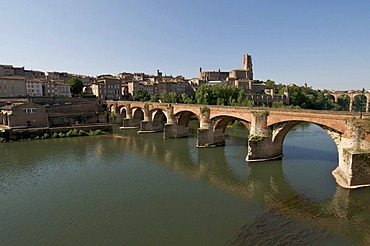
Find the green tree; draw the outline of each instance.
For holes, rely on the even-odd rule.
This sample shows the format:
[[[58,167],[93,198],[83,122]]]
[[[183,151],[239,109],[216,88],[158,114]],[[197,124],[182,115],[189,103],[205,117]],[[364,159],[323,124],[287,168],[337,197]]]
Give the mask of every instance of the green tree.
[[[82,94],[83,86],[84,88],[83,82],[79,79],[75,77],[73,77],[67,81],[67,83],[70,87],[70,89],[71,93],[75,96],[80,95]]]
[[[347,95],[341,95],[343,96],[339,96],[337,102],[337,106],[339,111],[349,111],[350,99],[351,98]]]
[[[266,83],[266,89],[274,89],[275,91],[276,88],[275,81],[268,79],[267,79],[265,83]]]
[[[236,87],[232,85],[219,85],[213,86],[201,85],[198,89],[195,96],[197,103],[202,104],[214,105],[237,106],[250,106],[254,104],[246,98],[244,90]]]
[[[146,102],[150,100],[151,98],[150,94],[147,91],[143,90],[139,90],[134,92],[133,100],[135,101],[139,101]]]
[[[153,95],[152,97],[151,95],[150,102],[158,102],[160,98],[159,97],[158,95]]]
[[[169,103],[178,103],[176,102],[180,101],[178,95],[174,92],[161,91],[160,96],[159,96],[162,102]]]
[[[195,103],[195,101],[194,97],[185,93],[182,93],[180,98],[181,102],[182,103],[187,104],[191,104]]]
[[[361,94],[362,95],[358,95],[354,97],[353,106],[353,111],[359,112],[363,112],[365,111],[367,99],[365,95]]]

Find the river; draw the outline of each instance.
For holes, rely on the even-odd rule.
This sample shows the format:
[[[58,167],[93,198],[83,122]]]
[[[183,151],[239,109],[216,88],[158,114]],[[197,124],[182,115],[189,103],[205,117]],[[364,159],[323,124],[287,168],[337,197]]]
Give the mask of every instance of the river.
[[[329,136],[320,128],[312,124],[300,124],[289,132],[284,142],[284,156],[282,160],[248,164],[245,160],[247,152],[247,131],[241,128],[228,128],[225,147],[209,148],[195,148],[196,139],[193,133],[189,138],[175,139],[164,139],[161,133],[137,135],[136,130],[118,131],[112,134],[97,136],[15,142],[0,144],[0,245],[305,245],[370,245],[370,188],[351,190],[339,188],[331,174],[338,162],[336,146]]]

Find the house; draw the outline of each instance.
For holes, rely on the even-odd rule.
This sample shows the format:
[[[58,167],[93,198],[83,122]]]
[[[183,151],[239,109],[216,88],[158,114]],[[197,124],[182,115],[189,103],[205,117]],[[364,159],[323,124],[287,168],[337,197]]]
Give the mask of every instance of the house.
[[[26,89],[26,84],[25,79],[24,77],[16,76],[4,76],[0,77],[0,97],[25,97],[27,92]]]
[[[6,103],[8,104],[0,108],[0,124],[6,126],[10,128],[26,128],[30,127],[34,128],[41,127],[48,127],[48,116],[46,111],[44,107],[40,105],[36,104],[32,102],[22,102],[18,103]]]

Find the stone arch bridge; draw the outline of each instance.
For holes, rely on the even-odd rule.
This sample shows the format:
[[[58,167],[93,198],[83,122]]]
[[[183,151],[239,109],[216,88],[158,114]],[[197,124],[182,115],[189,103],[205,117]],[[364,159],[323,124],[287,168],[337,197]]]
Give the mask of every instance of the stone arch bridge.
[[[225,144],[224,133],[229,122],[234,119],[240,120],[249,131],[248,150],[246,161],[251,162],[277,159],[283,157],[283,142],[288,132],[296,125],[302,122],[308,122],[316,124],[326,131],[336,144],[338,151],[339,163],[333,174],[338,184],[346,188],[354,188],[366,186],[370,186],[370,114],[366,113],[359,115],[359,113],[332,111],[303,110],[260,108],[213,106],[208,105],[149,103],[127,101],[106,101],[108,108],[118,122],[125,128],[139,127],[139,133],[164,132],[164,138],[179,138],[188,136],[188,127],[191,116],[197,118],[200,126],[197,130],[197,147],[213,147]]]
[[[349,99],[349,111],[353,111],[353,106],[355,99],[355,97],[359,96],[363,96],[366,97],[366,101],[364,106],[364,110],[365,112],[369,112],[370,104],[370,92],[349,92],[351,93],[347,92],[335,91],[337,92],[328,93],[329,95],[333,97],[335,103],[336,102],[337,104],[339,97],[344,96],[348,97]]]

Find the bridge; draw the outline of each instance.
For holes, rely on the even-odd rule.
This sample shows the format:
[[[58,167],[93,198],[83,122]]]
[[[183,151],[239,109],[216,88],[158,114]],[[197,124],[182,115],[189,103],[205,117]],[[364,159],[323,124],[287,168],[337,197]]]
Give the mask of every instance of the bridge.
[[[225,144],[224,134],[227,126],[233,119],[238,119],[245,125],[249,132],[248,141],[248,150],[246,161],[251,162],[264,161],[283,158],[283,143],[286,135],[293,127],[302,122],[308,122],[316,124],[326,131],[336,144],[338,151],[339,165],[332,173],[339,185],[346,188],[354,188],[370,186],[370,113],[361,113],[329,111],[301,110],[264,108],[232,107],[188,104],[148,103],[128,101],[105,101],[116,123],[122,124],[122,129],[137,127],[140,133],[164,132],[164,138],[179,138],[188,136],[188,128],[191,117],[198,119],[200,126],[197,130],[197,147],[210,147],[221,146]]]
[[[354,92],[350,92],[334,91],[336,92],[328,93],[328,94],[333,97],[334,101],[335,102],[337,103],[339,98],[342,97],[348,97],[349,99],[349,111],[353,111],[353,106],[355,98],[356,97],[360,96],[364,96],[366,99],[364,110],[365,112],[369,112],[370,104],[370,92],[358,92],[360,91]]]

